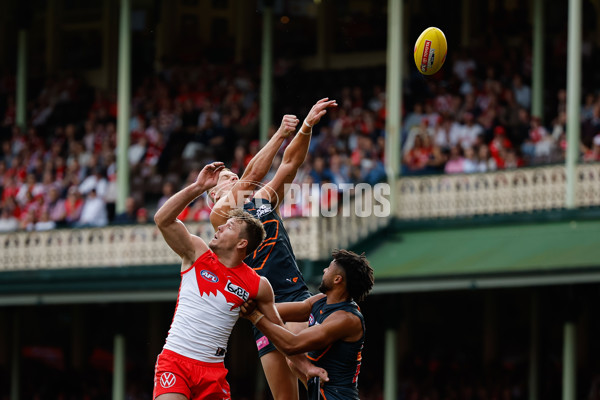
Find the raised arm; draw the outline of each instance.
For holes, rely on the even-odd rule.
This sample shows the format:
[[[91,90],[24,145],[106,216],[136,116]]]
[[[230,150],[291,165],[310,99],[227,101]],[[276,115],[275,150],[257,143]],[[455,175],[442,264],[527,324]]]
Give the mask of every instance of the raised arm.
[[[211,223],[215,228],[226,222],[230,210],[236,208],[242,207],[246,198],[252,194],[252,192],[268,172],[270,168],[274,158],[283,142],[290,134],[294,132],[299,121],[295,115],[284,115],[280,127],[268,142],[251,160],[245,170],[240,180],[236,182],[229,193],[219,199],[211,211],[210,218]]]
[[[182,258],[182,270],[189,268],[196,259],[202,254],[208,250],[207,244],[200,238],[194,235],[190,234],[185,226],[177,217],[185,208],[188,204],[208,189],[215,185],[218,179],[219,173],[223,166],[223,162],[214,162],[205,166],[199,174],[195,182],[180,191],[168,199],[155,215],[154,220],[168,245]]]
[[[285,185],[293,182],[299,168],[303,163],[307,154],[310,142],[312,131],[312,127],[319,122],[322,117],[326,114],[328,108],[337,106],[336,101],[325,98],[320,100],[312,107],[304,121],[298,133],[286,149],[283,156],[282,162],[273,179],[264,187],[257,192],[254,197],[268,199],[277,208],[285,195]]]

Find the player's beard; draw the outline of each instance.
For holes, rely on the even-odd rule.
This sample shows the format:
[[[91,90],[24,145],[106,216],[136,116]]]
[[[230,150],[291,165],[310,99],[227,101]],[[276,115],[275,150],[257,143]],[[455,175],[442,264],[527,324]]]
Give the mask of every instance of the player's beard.
[[[327,292],[331,290],[331,288],[323,279],[319,287],[320,288],[318,288],[321,293],[327,294]]]

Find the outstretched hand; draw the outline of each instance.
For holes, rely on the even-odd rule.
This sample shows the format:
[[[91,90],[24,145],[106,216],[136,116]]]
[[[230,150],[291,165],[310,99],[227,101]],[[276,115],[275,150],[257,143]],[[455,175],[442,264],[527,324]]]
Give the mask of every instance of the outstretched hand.
[[[202,169],[197,178],[196,183],[203,186],[203,187],[210,188],[217,184],[220,172],[224,167],[224,163],[218,161],[207,165]]]
[[[319,122],[322,117],[326,114],[328,108],[338,107],[337,106],[336,100],[330,100],[327,98],[323,98],[316,103],[311,109],[305,119],[306,123],[312,127]]]
[[[299,119],[294,115],[285,114],[283,118],[280,126],[278,130],[280,134],[284,137],[288,137],[289,136],[296,131],[296,128],[299,122]]]

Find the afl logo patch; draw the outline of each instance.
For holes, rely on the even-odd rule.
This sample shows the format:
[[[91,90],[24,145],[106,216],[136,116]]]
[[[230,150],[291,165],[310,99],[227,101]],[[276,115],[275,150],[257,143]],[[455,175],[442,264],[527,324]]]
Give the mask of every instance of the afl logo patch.
[[[206,280],[213,283],[217,283],[219,280],[217,276],[213,273],[207,270],[202,270],[200,274]]]
[[[308,323],[309,321],[309,326],[310,326],[314,325],[315,321],[315,319],[312,313],[311,313],[309,317]]]
[[[172,387],[175,383],[176,382],[176,378],[174,374],[170,372],[166,372],[161,375],[160,379],[160,383],[163,388],[168,388]]]

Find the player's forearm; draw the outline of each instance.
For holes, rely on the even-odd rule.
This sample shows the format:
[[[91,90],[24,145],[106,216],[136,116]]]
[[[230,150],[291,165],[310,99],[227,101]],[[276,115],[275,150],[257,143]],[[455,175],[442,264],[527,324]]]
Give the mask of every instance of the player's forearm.
[[[159,226],[167,225],[175,221],[178,215],[186,208],[188,204],[208,189],[208,188],[199,183],[193,183],[169,198],[157,212],[154,217],[155,223]]]
[[[242,179],[256,181],[261,181],[268,172],[270,168],[274,158],[283,142],[284,138],[278,130],[262,149],[255,155],[249,163],[244,172]]]
[[[286,302],[284,303],[277,303],[276,306],[278,312],[281,318],[284,322],[305,322],[308,320],[310,313],[310,306],[302,302]]]
[[[288,165],[297,170],[303,163],[308,152],[311,138],[312,128],[310,128],[304,123],[303,123],[298,134],[294,138],[285,151],[282,160],[282,165]]]
[[[288,356],[289,361],[293,364],[294,372],[297,377],[301,380],[304,385],[306,385],[309,375],[310,368],[314,366],[310,360],[306,358],[305,354],[297,354],[292,356]]]
[[[286,355],[292,355],[302,353],[303,351],[298,345],[297,335],[294,334],[281,325],[279,325],[264,317],[262,313],[256,311],[251,315],[247,317],[280,351]]]

